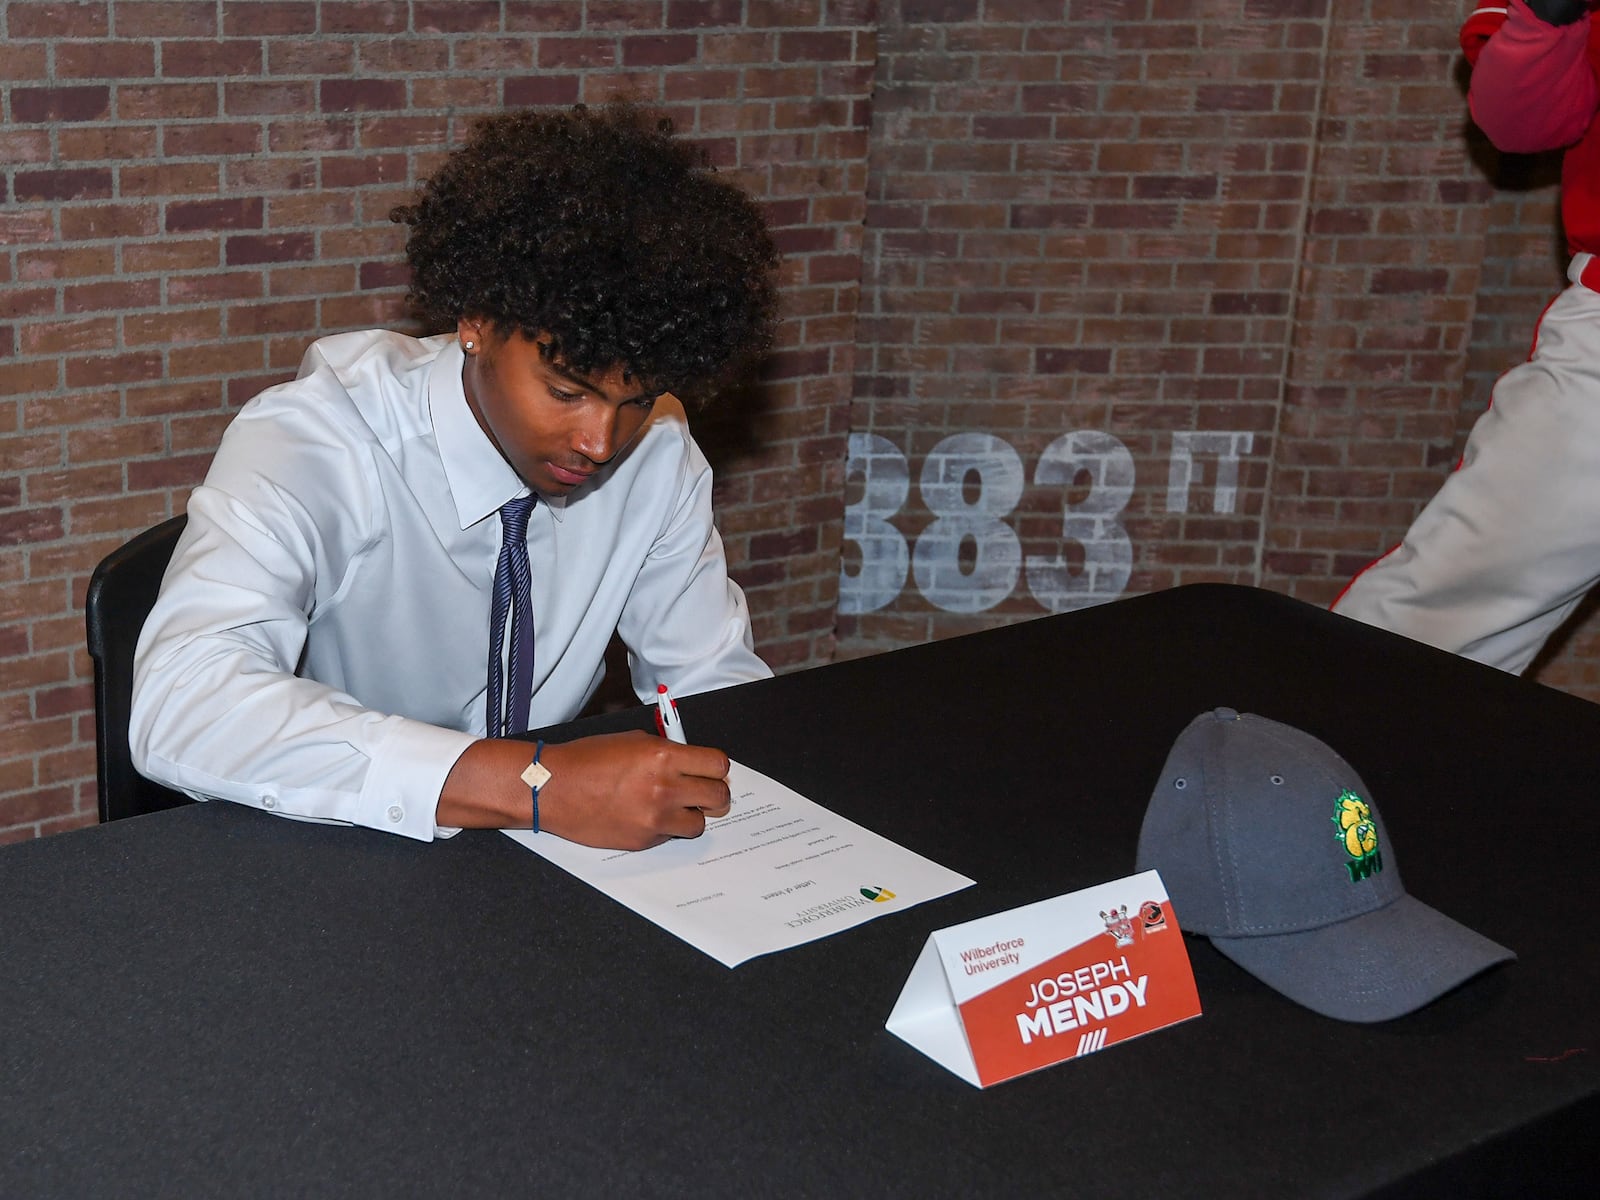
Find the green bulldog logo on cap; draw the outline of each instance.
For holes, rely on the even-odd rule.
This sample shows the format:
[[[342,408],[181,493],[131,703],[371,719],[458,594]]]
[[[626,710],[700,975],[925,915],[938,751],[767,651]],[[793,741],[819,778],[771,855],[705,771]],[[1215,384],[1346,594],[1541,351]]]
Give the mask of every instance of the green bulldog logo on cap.
[[[1382,870],[1382,859],[1379,851],[1377,829],[1368,804],[1355,792],[1345,788],[1337,799],[1332,820],[1339,831],[1337,835],[1350,859],[1345,863],[1352,884]]]

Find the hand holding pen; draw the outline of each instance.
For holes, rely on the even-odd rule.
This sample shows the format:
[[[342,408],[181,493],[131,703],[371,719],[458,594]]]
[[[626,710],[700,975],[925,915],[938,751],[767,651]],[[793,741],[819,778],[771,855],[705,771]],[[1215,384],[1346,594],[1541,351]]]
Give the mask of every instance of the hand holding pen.
[[[680,745],[688,745],[685,731],[674,699],[665,683],[658,685],[655,719],[658,731],[663,738]],[[725,805],[719,812],[708,808],[702,809],[706,817],[724,817],[730,809]],[[731,806],[731,793],[728,801]]]

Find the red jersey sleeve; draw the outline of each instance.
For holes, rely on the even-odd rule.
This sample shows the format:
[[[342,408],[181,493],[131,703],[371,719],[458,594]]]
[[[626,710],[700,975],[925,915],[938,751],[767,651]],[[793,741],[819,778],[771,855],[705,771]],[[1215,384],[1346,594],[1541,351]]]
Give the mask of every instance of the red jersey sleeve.
[[[1590,126],[1600,102],[1600,88],[1587,54],[1592,18],[1587,14],[1567,26],[1551,26],[1534,15],[1523,0],[1508,0],[1501,15],[1491,5],[1478,8],[1468,18],[1461,31],[1461,44],[1473,66],[1468,102],[1474,120],[1496,147],[1507,152],[1530,153],[1568,146],[1578,141]]]

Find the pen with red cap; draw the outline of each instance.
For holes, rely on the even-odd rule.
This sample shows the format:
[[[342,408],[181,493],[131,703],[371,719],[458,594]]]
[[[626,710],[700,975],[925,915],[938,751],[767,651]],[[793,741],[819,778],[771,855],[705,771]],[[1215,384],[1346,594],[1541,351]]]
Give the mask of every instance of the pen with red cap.
[[[688,744],[681,720],[677,711],[676,704],[669,691],[667,684],[658,684],[657,697],[657,710],[655,716],[657,728],[660,735],[678,744]]]

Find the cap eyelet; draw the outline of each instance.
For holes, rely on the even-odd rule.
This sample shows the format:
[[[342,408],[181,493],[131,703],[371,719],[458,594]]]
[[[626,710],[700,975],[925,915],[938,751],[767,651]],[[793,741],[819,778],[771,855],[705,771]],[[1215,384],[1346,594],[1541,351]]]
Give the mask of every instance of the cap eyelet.
[[[1173,786],[1178,790],[1184,790],[1187,786],[1187,780],[1183,777],[1176,777],[1173,782]]]
[[[1284,782],[1283,776],[1275,774],[1269,777],[1270,783],[1275,786],[1282,786]]]

